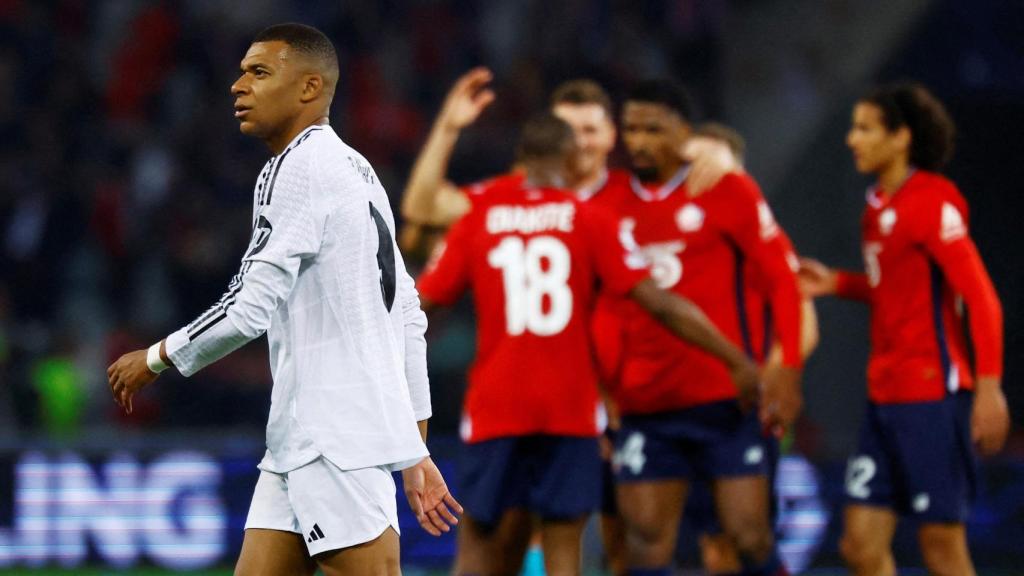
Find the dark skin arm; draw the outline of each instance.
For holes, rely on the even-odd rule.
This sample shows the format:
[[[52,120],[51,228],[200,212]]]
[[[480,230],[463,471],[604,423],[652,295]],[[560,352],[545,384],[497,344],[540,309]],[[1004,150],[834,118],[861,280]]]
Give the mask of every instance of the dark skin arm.
[[[658,288],[653,280],[648,278],[636,286],[630,293],[630,297],[640,304],[644,309],[681,339],[694,345],[724,362],[730,370],[733,381],[737,388],[741,405],[745,408],[752,407],[757,400],[759,376],[756,364],[722,334],[695,304],[673,293]]]
[[[115,402],[128,412],[132,413],[132,398],[139,390],[155,381],[159,375],[149,369],[147,362],[147,355],[148,349],[141,349],[123,355],[107,368],[108,380]],[[173,368],[174,364],[168,356],[166,350],[166,340],[160,342],[160,356],[165,364]]]

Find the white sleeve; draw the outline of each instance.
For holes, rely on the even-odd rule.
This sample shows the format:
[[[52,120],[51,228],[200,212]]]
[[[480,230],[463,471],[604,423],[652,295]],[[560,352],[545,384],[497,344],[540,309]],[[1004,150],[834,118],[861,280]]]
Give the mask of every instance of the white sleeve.
[[[191,323],[168,336],[166,343],[167,354],[177,369],[185,376],[189,376],[264,333],[269,327],[272,315],[289,296],[296,282],[301,262],[316,255],[319,250],[324,223],[315,216],[311,202],[310,183],[307,172],[296,162],[290,166],[283,159],[270,190],[261,193],[258,199],[257,216],[251,240],[239,272],[230,283],[227,291],[216,304]]]
[[[425,334],[427,327],[427,318],[421,307],[415,283],[402,262],[399,274],[399,292],[404,320],[405,356],[405,370],[412,407],[417,421],[427,420],[432,414],[431,401],[426,358],[426,345]]]

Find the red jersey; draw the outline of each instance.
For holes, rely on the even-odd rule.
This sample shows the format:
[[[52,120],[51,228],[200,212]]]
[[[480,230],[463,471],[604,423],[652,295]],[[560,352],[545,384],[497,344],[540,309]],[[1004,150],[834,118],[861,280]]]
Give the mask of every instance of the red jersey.
[[[593,436],[599,432],[597,379],[589,336],[589,321],[598,281],[604,291],[624,296],[648,275],[642,257],[619,242],[614,219],[598,208],[583,205],[565,190],[526,188],[524,184],[498,183],[481,194],[470,213],[452,227],[436,259],[417,284],[423,298],[439,304],[452,304],[466,288],[472,287],[477,314],[478,353],[470,372],[464,408],[462,435],[467,442],[531,434]]]
[[[693,301],[724,334],[738,346],[750,348],[753,342],[747,301],[760,293],[771,305],[773,329],[782,344],[784,365],[800,367],[800,299],[794,271],[797,261],[754,181],[747,175],[729,174],[704,194],[692,198],[685,189],[685,169],[658,190],[652,192],[633,179],[609,192],[608,206],[619,217],[622,234],[631,232],[652,265],[652,275],[659,285]],[[625,354],[617,380],[611,383],[614,396],[624,414],[666,411],[736,397],[735,387],[725,364],[694,346],[683,342],[630,301],[619,303],[626,333]],[[756,276],[756,290],[745,276]]]
[[[961,294],[970,312],[970,326],[974,341],[978,375],[1002,376],[1002,314],[998,298],[967,230],[967,204],[953,183],[938,174],[918,170],[890,197],[875,189],[869,190],[866,209],[862,219],[863,253],[867,274],[839,273],[838,295],[868,301],[871,311],[871,349],[868,367],[868,392],[870,400],[877,403],[899,403],[938,400],[949,391],[973,388],[961,315],[956,301]]]

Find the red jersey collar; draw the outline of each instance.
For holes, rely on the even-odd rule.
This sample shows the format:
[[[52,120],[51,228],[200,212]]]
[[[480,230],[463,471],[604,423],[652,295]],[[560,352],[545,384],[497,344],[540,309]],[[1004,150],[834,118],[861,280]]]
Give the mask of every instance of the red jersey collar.
[[[607,168],[604,168],[600,178],[593,184],[589,186],[583,187],[577,190],[577,198],[581,201],[585,202],[591,199],[607,185],[609,178],[609,172]]]
[[[631,176],[630,181],[631,187],[635,194],[642,200],[648,202],[664,200],[683,184],[687,177],[690,170],[690,165],[688,164],[681,167],[672,177],[656,190],[652,191],[643,185],[635,175]]]
[[[879,208],[885,205],[899,193],[905,189],[917,173],[917,169],[911,166],[905,179],[901,185],[897,189],[887,200],[885,194],[881,191],[880,187],[877,183],[868,188],[866,195],[868,204],[874,208]]]

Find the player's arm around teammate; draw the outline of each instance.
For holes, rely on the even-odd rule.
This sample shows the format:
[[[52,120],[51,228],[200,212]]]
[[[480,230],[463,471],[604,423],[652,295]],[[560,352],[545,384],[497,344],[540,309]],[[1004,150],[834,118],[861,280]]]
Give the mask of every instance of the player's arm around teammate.
[[[478,66],[458,79],[447,94],[426,141],[413,167],[402,199],[401,210],[406,222],[399,242],[404,251],[416,254],[429,253],[436,237],[431,234],[438,229],[445,229],[470,210],[470,201],[463,190],[447,179],[446,175],[451,157],[462,131],[475,122],[497,96],[490,86],[493,76],[490,70]],[[576,155],[564,184],[582,194],[585,189],[600,188],[601,181],[607,179],[608,157],[615,145],[616,134],[610,96],[595,81],[582,79],[565,82],[553,91],[550,111],[572,127],[576,140]],[[729,146],[715,138],[696,135],[678,149],[679,157],[692,166],[691,187],[698,192],[714,185],[727,173],[742,172],[742,165]]]
[[[1002,313],[998,297],[968,232],[966,203],[952,183],[936,173],[951,157],[954,127],[942,104],[919,85],[882,86],[856,103],[846,143],[853,153],[857,170],[876,177],[862,221],[863,249],[866,274],[833,270],[810,258],[802,262],[801,277],[804,291],[813,296],[832,295],[864,301],[870,305],[872,345],[868,374],[869,402],[857,453],[850,459],[841,553],[856,575],[891,575],[897,572],[890,545],[899,515],[919,520],[918,539],[925,565],[932,574],[969,575],[974,573],[963,524],[975,490],[974,449],[987,456],[1002,448],[1009,426],[1009,415],[1001,388],[1002,358]],[[960,296],[969,311],[969,328],[976,358],[974,374],[970,374],[956,297]]]

